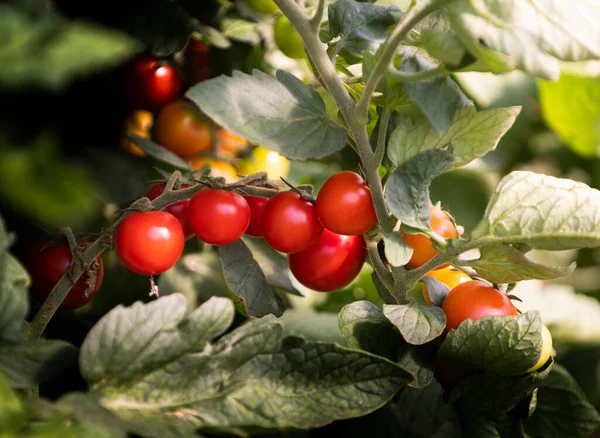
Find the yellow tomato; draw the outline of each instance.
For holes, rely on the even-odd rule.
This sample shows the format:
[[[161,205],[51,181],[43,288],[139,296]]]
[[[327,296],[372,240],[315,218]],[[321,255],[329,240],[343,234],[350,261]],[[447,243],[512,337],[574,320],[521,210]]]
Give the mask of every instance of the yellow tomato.
[[[130,132],[145,138],[150,138],[150,134],[154,121],[154,117],[151,112],[144,110],[134,110],[132,114],[129,116],[125,122],[125,131]],[[140,148],[131,140],[124,135],[121,145],[123,149],[133,155],[141,157],[145,156],[145,152]]]
[[[552,336],[548,328],[544,324],[542,327],[542,350],[541,355],[537,363],[532,367],[527,370],[526,373],[529,373],[537,370],[543,366],[547,362],[551,355],[553,346]]]
[[[246,175],[262,171],[267,172],[269,179],[277,180],[281,177],[285,178],[288,176],[290,168],[290,161],[286,158],[275,151],[271,151],[260,146],[257,146],[252,152],[250,156],[242,159],[235,165],[239,173]]]
[[[211,169],[210,175],[214,177],[220,177],[225,178],[226,182],[230,183],[238,179],[236,169],[232,165],[225,161],[207,157],[202,157],[191,159],[190,161],[195,171],[205,166]]]
[[[451,265],[444,268],[430,271],[427,275],[432,277],[444,284],[448,286],[451,290],[460,284],[469,281],[473,279],[468,275],[462,271]],[[432,304],[426,284],[423,284],[423,293],[425,301],[430,305]]]

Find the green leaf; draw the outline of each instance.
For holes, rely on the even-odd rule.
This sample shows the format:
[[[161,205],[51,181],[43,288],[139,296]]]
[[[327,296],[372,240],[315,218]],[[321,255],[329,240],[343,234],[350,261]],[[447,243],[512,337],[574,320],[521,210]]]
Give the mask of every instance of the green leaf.
[[[279,70],[276,79],[258,70],[254,70],[252,76],[235,70],[232,77],[222,76],[199,83],[190,88],[186,95],[219,124],[252,142],[280,153],[290,159],[305,160],[311,158],[322,158],[343,148],[347,137],[346,131],[327,115],[324,102],[318,92],[289,73]]]
[[[488,280],[498,284],[505,283],[512,283],[524,280],[534,279],[549,280],[568,276],[573,272],[576,266],[575,262],[571,263],[568,267],[550,267],[535,263],[531,261],[522,253],[517,249],[512,246],[506,245],[486,247],[480,249],[480,256],[477,260],[459,264],[473,267],[479,275]]]
[[[446,323],[446,318],[445,314],[440,307],[425,305],[413,300],[411,300],[407,305],[384,305],[383,310],[384,315],[397,327],[405,341],[413,345],[422,345],[436,338],[443,333]]]
[[[18,261],[7,251],[14,240],[14,234],[6,232],[4,222],[0,215],[0,345],[7,343],[17,343],[25,341],[27,338],[24,321],[29,309],[27,290],[30,282],[28,274]]]
[[[404,89],[403,84],[385,74],[379,82],[376,91],[381,93],[382,105],[403,114],[410,114],[414,113],[417,115],[422,116],[420,109],[410,98]],[[364,52],[363,57],[363,62],[362,71],[364,80],[367,80],[373,68],[380,57],[382,52],[382,47],[374,54],[368,52]],[[377,101],[378,97],[374,95],[373,100]]]
[[[540,357],[542,345],[542,338],[541,334],[542,322],[538,311],[530,311],[516,316],[487,316],[474,321],[470,318],[463,321],[456,330],[450,330],[439,351],[439,357],[450,356],[466,362],[475,367],[488,369],[502,375],[511,376],[520,375],[535,364]]]
[[[529,436],[543,436],[549,438],[561,438],[565,436],[586,438],[600,427],[600,416],[597,410],[587,399],[577,382],[565,368],[559,365],[555,364],[547,377],[541,384],[538,391],[536,409],[531,417],[525,421],[525,429]]]
[[[473,102],[467,98],[456,83],[450,77],[440,75],[430,79],[414,82],[404,83],[404,88],[411,100],[417,103],[433,127],[440,133],[447,131],[456,119],[461,109],[472,106]],[[415,72],[431,70],[435,65],[410,49],[406,48],[403,52],[399,70],[406,72]]]
[[[499,244],[503,243],[524,244],[534,249],[561,250],[600,246],[600,222],[593,219],[600,214],[600,191],[591,188],[585,184],[568,179],[563,179],[526,171],[513,171],[500,181],[489,202],[483,219],[472,232],[471,239],[485,239],[486,244]]]
[[[312,310],[296,309],[288,309],[281,317],[276,319],[281,323],[284,337],[293,336],[303,338],[310,341],[315,341],[332,343],[336,343],[343,346],[346,344],[338,325],[338,317],[335,313],[327,312],[316,312]]]
[[[284,305],[269,284],[265,275],[249,248],[240,240],[227,245],[217,247],[226,284],[231,292],[242,299],[248,316],[261,317],[270,314],[281,316],[284,310]]]
[[[90,384],[90,393],[98,397],[102,405],[132,425],[149,430],[155,426],[164,429],[187,431],[197,428],[240,432],[244,427],[308,429],[318,427],[336,420],[364,415],[384,405],[405,385],[410,376],[390,361],[367,353],[343,348],[335,344],[304,342],[298,338],[283,339],[280,323],[254,319],[222,337],[216,343],[206,344],[228,328],[234,313],[233,305],[228,299],[212,298],[184,319],[185,301],[182,295],[174,294],[146,304],[137,303],[128,308],[117,307],[100,320],[83,343],[80,361],[82,374]]]
[[[451,144],[453,148],[454,160],[453,167],[463,166],[495,149],[503,135],[511,128],[521,110],[519,106],[504,108],[499,108],[477,111],[473,105],[458,111],[452,125],[444,132],[440,133],[426,120],[422,118],[404,118],[391,134],[387,151],[387,157],[393,166],[399,166],[423,151],[433,149],[439,149]]]
[[[429,205],[430,201],[429,188],[432,180],[449,169],[453,164],[452,151],[438,149],[425,151],[405,162],[391,174],[385,186],[385,196],[389,209],[402,223],[414,228],[425,230],[430,229],[430,222]]]
[[[289,272],[289,266],[286,257],[269,246],[263,239],[249,238],[241,238],[251,251],[253,256],[264,273],[268,283],[272,286],[280,288],[293,294],[301,296],[295,289],[290,279]]]
[[[383,234],[384,250],[386,259],[389,264],[395,267],[406,265],[412,256],[414,249],[406,244],[401,234],[397,232]]]
[[[446,284],[429,275],[425,275],[422,279],[423,283],[427,286],[427,290],[430,300],[434,306],[441,306],[445,298],[451,290]]]
[[[30,87],[40,87],[59,92],[75,79],[97,71],[114,67],[131,54],[141,48],[135,40],[126,34],[107,27],[103,27],[90,21],[76,20],[68,20],[56,14],[46,13],[35,15],[19,10],[13,5],[5,3],[0,5],[0,39],[5,42],[0,49],[0,61],[4,67],[0,72],[0,83],[3,87],[23,89]]]
[[[398,7],[392,6],[388,7],[380,6],[369,3],[363,3],[352,0],[337,0],[329,5],[328,9],[329,39],[336,39],[335,45],[345,49],[353,56],[360,59],[364,51],[375,51],[387,38],[389,28],[397,23],[403,14]]]
[[[493,71],[510,71],[516,68],[524,70],[533,75],[552,80],[558,79],[560,72],[559,60],[570,61],[580,61],[600,58],[600,35],[596,30],[595,25],[600,19],[600,6],[594,2],[579,1],[558,3],[551,0],[528,0],[524,1],[480,0],[476,2],[467,0],[458,0],[447,3],[446,8],[453,28],[462,42]]]
[[[176,168],[184,171],[188,171],[192,170],[192,166],[183,159],[174,153],[160,145],[148,139],[131,132],[125,134],[141,149],[149,155],[159,161],[170,165]]]
[[[257,30],[257,24],[246,20],[235,18],[224,17],[221,21],[221,30],[225,37],[233,40],[254,45],[259,45],[261,38]]]
[[[8,435],[15,433],[26,420],[26,416],[20,401],[16,394],[12,391],[9,380],[0,372],[0,431],[6,434],[7,437],[16,435]]]
[[[398,349],[396,361],[400,367],[404,369],[413,375],[413,380],[407,385],[414,388],[422,388],[426,387],[432,383],[434,375],[434,363],[437,351],[437,346],[431,344],[413,345],[405,343]]]
[[[540,80],[538,82],[540,107],[544,120],[553,131],[557,133],[561,140],[575,152],[586,157],[592,157],[600,155],[600,77],[584,77],[562,73],[559,80],[555,82]]]

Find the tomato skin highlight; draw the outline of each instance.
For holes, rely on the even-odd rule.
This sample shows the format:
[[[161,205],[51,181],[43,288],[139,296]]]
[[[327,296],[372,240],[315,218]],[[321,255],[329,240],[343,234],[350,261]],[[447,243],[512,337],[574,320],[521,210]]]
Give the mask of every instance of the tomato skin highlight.
[[[427,275],[432,277],[448,286],[451,290],[460,284],[472,280],[472,278],[467,274],[451,265],[446,267],[430,271]],[[430,305],[432,304],[427,286],[424,282],[423,285],[423,295],[426,302]]]
[[[277,194],[268,201],[263,212],[262,227],[264,240],[276,250],[288,254],[302,251],[317,241],[323,231],[323,226],[319,220],[315,208],[312,203],[304,199],[296,192],[289,190]]]
[[[414,249],[413,255],[407,264],[412,268],[416,268],[426,263],[440,252],[433,247],[431,240],[426,236],[422,234],[409,234],[402,232],[406,244]],[[430,225],[432,230],[445,238],[449,238],[454,239],[458,237],[456,227],[448,215],[442,209],[430,204],[429,208],[430,214]],[[450,265],[447,263],[435,268],[440,269]]]
[[[150,212],[138,212],[132,213],[125,217],[118,226],[115,235],[115,249],[122,263],[130,270],[141,275],[157,275],[171,268],[181,256],[184,246],[184,235],[182,227],[178,219],[168,212],[156,211]]]
[[[444,300],[441,307],[445,313],[447,320],[446,327],[442,336],[445,337],[449,330],[457,328],[464,320],[469,319],[475,321],[483,317],[496,315],[501,316],[518,315],[518,311],[507,296],[491,286],[479,280],[470,280],[459,285],[450,291]]]
[[[156,111],[168,103],[178,98],[183,90],[183,81],[180,75],[172,65],[163,63],[158,57],[147,54],[141,54],[136,57],[125,66],[125,80],[126,94],[131,108],[136,109],[143,109],[149,111]]]
[[[244,197],[236,193],[217,189],[205,189],[196,193],[191,199],[189,207],[190,222],[196,236],[204,242],[213,245],[227,245],[239,239],[247,229],[250,223],[251,213],[250,208]]]
[[[42,248],[52,240],[45,237],[36,243],[30,250],[26,258],[24,265],[30,275],[32,283],[30,289],[31,293],[43,302],[68,269],[72,260],[71,250],[68,244],[64,243]],[[65,309],[76,309],[88,303],[97,293],[102,285],[104,273],[103,259],[99,256],[96,260],[99,268],[95,271],[96,279],[94,287],[86,299],[85,294],[88,287],[86,283],[89,276],[85,271],[68,293],[60,308]],[[78,239],[80,244],[89,243],[83,239]]]
[[[262,224],[262,220],[264,209],[269,199],[267,198],[255,196],[244,196],[249,206],[251,214],[250,222],[245,234],[254,237],[263,237]]]
[[[342,171],[331,176],[323,185],[319,191],[315,205],[320,220],[324,227],[336,233],[346,235],[361,235],[373,227],[377,221],[370,190],[361,176],[351,171]]]
[[[177,218],[181,225],[186,238],[194,234],[189,221],[189,211],[188,209],[190,200],[187,199],[173,204],[166,207],[165,210]],[[163,193],[167,185],[163,183],[156,183],[151,186],[146,193],[146,197],[151,200],[155,199]],[[181,188],[191,187],[189,185],[182,185]]]
[[[358,275],[365,261],[366,255],[365,245],[362,236],[347,236],[335,233],[325,228],[318,240],[303,251],[287,255],[291,272],[300,283],[313,290],[323,292],[330,292],[341,289],[351,283]]]

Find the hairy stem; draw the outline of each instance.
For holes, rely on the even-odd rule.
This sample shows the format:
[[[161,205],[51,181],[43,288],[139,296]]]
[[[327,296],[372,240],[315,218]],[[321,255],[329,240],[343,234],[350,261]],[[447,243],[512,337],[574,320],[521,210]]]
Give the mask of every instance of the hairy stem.
[[[396,298],[394,294],[394,280],[388,269],[383,262],[380,256],[378,248],[378,242],[375,240],[369,240],[365,234],[364,238],[367,243],[367,252],[372,266],[374,271],[388,291]]]
[[[383,109],[381,117],[379,121],[379,126],[377,142],[375,153],[375,161],[378,166],[381,165],[385,154],[387,130],[392,111],[387,105]]]
[[[416,72],[405,72],[392,68],[388,69],[389,76],[396,80],[400,82],[415,82],[432,78],[441,74],[445,73],[445,68],[441,65],[434,68],[427,70]]]
[[[311,18],[310,19],[310,23],[314,30],[318,31],[321,22],[323,18],[325,9],[326,1],[324,0],[318,0],[318,3],[315,9]]]

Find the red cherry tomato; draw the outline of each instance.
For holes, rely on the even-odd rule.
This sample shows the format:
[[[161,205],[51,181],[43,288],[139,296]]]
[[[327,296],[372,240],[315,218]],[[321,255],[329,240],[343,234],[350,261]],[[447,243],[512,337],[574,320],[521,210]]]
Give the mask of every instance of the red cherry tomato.
[[[198,40],[190,38],[184,52],[184,67],[188,81],[190,85],[209,79],[213,77],[212,64],[210,54],[210,47]]]
[[[39,300],[44,301],[51,291],[68,269],[72,261],[71,249],[68,244],[57,244],[49,247],[43,248],[51,239],[46,237],[36,243],[31,249],[25,262],[25,266],[30,275],[32,282],[30,290]],[[88,286],[89,275],[85,272],[70,290],[60,307],[66,309],[76,309],[86,304],[96,295],[102,284],[104,272],[103,260],[98,256],[97,260],[98,266],[95,272],[95,285],[86,298],[85,296]],[[88,243],[83,239],[79,239],[79,244]]]
[[[316,291],[327,292],[342,289],[355,279],[364,264],[366,255],[364,242],[362,236],[346,236],[324,229],[319,239],[312,245],[303,251],[287,255],[290,269],[296,279],[305,286]]]
[[[469,319],[476,320],[483,317],[496,315],[501,316],[518,315],[517,310],[507,296],[491,286],[479,280],[472,280],[460,284],[449,292],[444,300],[441,307],[445,313],[447,318],[447,323],[443,336],[445,336],[449,330],[457,328],[464,320]]]
[[[227,245],[239,239],[248,228],[251,216],[250,208],[243,196],[229,191],[214,189],[205,189],[198,192],[192,197],[189,207],[190,222],[193,230],[200,240],[213,245]]]
[[[273,248],[283,253],[294,253],[302,251],[317,241],[323,231],[323,226],[319,220],[316,210],[312,203],[304,199],[297,193],[291,190],[279,193],[268,201],[263,212],[262,227],[264,240]]]
[[[153,212],[137,212],[127,215],[118,226],[115,235],[115,249],[123,264],[132,271],[141,275],[157,275],[171,268],[181,256],[184,246],[184,234],[179,219],[167,212],[151,211]]]
[[[181,225],[186,238],[194,234],[189,221],[189,213],[188,208],[190,200],[187,199],[173,204],[166,207],[165,210],[177,218]],[[164,192],[166,185],[163,183],[156,183],[149,188],[145,196],[150,200],[154,200]],[[191,187],[189,185],[182,185],[181,188]]]
[[[162,61],[153,55],[143,54],[138,56],[125,66],[125,91],[129,101],[130,106],[135,109],[142,109],[150,111],[157,111],[166,104],[174,100],[179,97],[183,89],[183,82],[180,75],[173,66]]]
[[[342,171],[331,176],[323,185],[319,191],[315,206],[320,220],[324,227],[336,233],[347,235],[360,235],[372,228],[377,221],[370,190],[361,176],[354,172],[348,171]]]
[[[268,198],[253,196],[246,196],[244,197],[248,204],[251,212],[251,217],[249,225],[245,233],[247,235],[255,237],[263,237],[262,225],[262,221],[263,213],[265,206],[269,200]]]
[[[410,234],[402,233],[407,244],[414,249],[413,255],[407,264],[414,268],[421,266],[438,254],[438,250],[434,248],[429,238],[421,234]],[[457,233],[455,225],[447,214],[442,209],[430,204],[430,225],[432,230],[445,238],[457,238]],[[445,264],[436,268],[440,269],[450,264]]]
[[[468,275],[462,271],[451,265],[444,268],[434,270],[430,271],[427,275],[432,277],[448,286],[451,290],[460,284],[469,281],[473,279]],[[432,305],[428,289],[426,284],[424,282],[423,287],[423,293],[425,301],[430,305]]]

